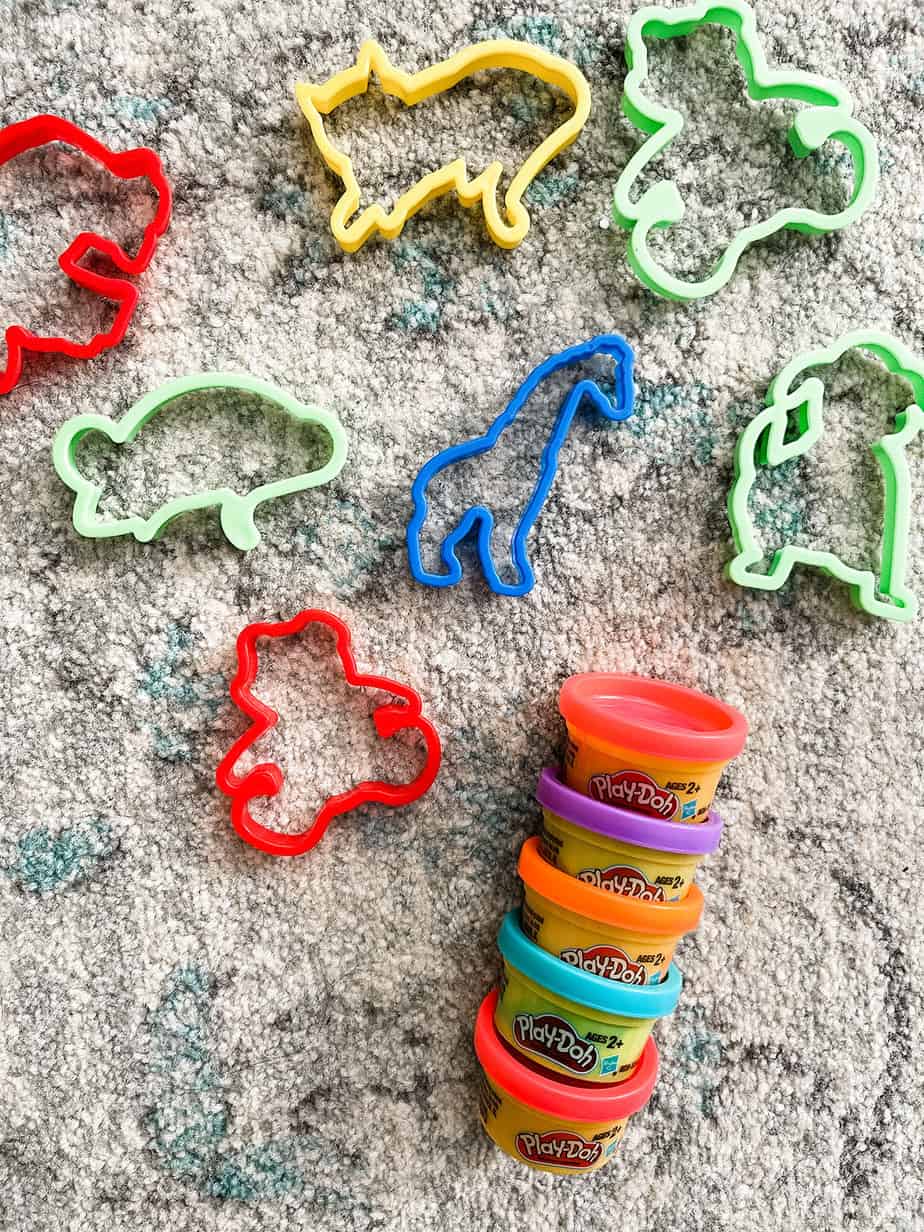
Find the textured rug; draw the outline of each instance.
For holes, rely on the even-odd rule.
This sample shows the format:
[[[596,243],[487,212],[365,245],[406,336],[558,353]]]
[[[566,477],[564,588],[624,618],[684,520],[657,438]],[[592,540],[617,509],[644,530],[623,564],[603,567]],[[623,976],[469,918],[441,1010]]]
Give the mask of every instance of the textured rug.
[[[369,4],[1,2],[0,120],[60,112],[117,149],[148,143],[160,153],[177,191],[173,223],[141,285],[141,304],[125,343],[94,362],[33,359],[1,408],[2,846],[0,860],[0,1226],[17,1232],[296,1229],[803,1229],[918,1227],[922,1157],[920,881],[924,623],[899,626],[862,617],[836,583],[803,572],[777,595],[739,591],[722,577],[732,550],[724,508],[735,439],[788,359],[858,326],[884,327],[922,355],[924,30],[918,12],[900,0],[759,3],[767,58],[839,78],[880,143],[883,173],[878,202],[855,227],[824,239],[785,234],[748,253],[726,291],[690,307],[657,301],[627,271],[624,236],[608,223],[611,189],[639,137],[619,111],[627,3],[524,11],[498,2],[406,3],[391,16]],[[500,1155],[479,1129],[471,1031],[478,1003],[499,973],[494,940],[503,912],[518,901],[515,852],[536,825],[535,778],[563,748],[556,689],[570,672],[608,667],[670,678],[725,697],[749,715],[753,734],[720,786],[725,842],[702,872],[706,919],[678,956],[687,984],[678,1012],[657,1028],[663,1076],[609,1169],[579,1182],[533,1173]],[[314,151],[292,87],[344,69],[371,35],[407,70],[499,33],[529,40],[577,61],[591,82],[594,109],[583,135],[530,189],[531,232],[514,253],[487,240],[481,215],[445,198],[411,221],[399,240],[341,254],[327,226],[338,187]],[[236,839],[213,770],[246,722],[227,697],[240,628],[326,606],[351,625],[359,665],[417,687],[445,742],[444,768],[430,794],[404,811],[373,807],[338,821],[307,858],[272,861]],[[118,416],[162,380],[212,367],[255,374],[339,415],[351,439],[347,466],[332,485],[276,502],[257,516],[264,542],[245,556],[224,541],[214,512],[178,521],[155,543],[80,540],[71,526],[71,495],[50,467],[54,431],[80,410]],[[528,546],[538,584],[521,600],[491,595],[471,558],[462,584],[439,592],[411,581],[404,544],[412,480],[427,457],[485,430],[529,371],[550,353],[603,331],[620,331],[637,351],[635,415],[623,425],[579,415],[562,450],[559,477]],[[653,92],[690,112],[687,134],[661,162],[690,198],[685,223],[658,243],[684,275],[706,270],[737,227],[782,205],[842,202],[851,170],[835,146],[798,167],[782,146],[786,109],[745,104],[729,35],[712,29],[652,53]],[[57,150],[0,169],[0,276],[8,322],[88,336],[111,309],[63,288],[54,257],[84,224],[136,242],[153,202]],[[264,651],[259,692],[283,717],[258,752],[287,770],[284,795],[260,816],[296,830],[326,794],[376,772],[411,778],[421,758],[413,741],[386,747],[370,730],[370,699],[347,691],[320,633]],[[908,391],[852,355],[829,374],[825,446],[754,499],[767,545],[802,542],[875,562],[883,514],[879,479],[869,450]],[[408,114],[374,94],[343,107],[330,123],[352,150],[367,199],[387,199],[447,157],[514,162],[558,122],[557,99],[517,74],[499,73]],[[105,516],[145,513],[193,484],[254,486],[314,447],[253,402],[203,398],[176,405],[129,451],[86,449],[85,466],[105,482]],[[507,455],[466,480],[508,522],[527,499],[555,403],[540,398]],[[912,536],[909,583],[924,588],[921,537]],[[917,487],[924,479],[920,445],[908,454]]]

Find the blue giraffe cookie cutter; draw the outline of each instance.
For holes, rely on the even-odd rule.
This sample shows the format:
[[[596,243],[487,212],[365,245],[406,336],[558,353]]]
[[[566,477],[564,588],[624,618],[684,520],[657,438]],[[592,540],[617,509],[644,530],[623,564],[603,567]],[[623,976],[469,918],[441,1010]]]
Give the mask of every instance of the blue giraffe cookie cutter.
[[[414,578],[422,584],[443,588],[459,583],[464,570],[455,550],[474,534],[480,562],[488,584],[497,595],[522,596],[531,590],[536,580],[526,553],[526,541],[552,486],[558,466],[558,456],[574,418],[585,398],[607,419],[620,423],[632,414],[634,397],[633,380],[634,352],[621,335],[604,334],[568,348],[542,361],[528,376],[484,435],[450,447],[430,459],[420,470],[412,487],[413,514],[407,528],[409,565]],[[492,510],[481,504],[470,507],[441,543],[440,554],[445,573],[427,572],[421,560],[420,535],[428,514],[427,488],[433,478],[453,464],[488,452],[497,443],[504,430],[513,423],[533,392],[553,373],[600,355],[613,358],[615,386],[610,394],[589,378],[575,381],[559,410],[550,436],[542,452],[538,478],[529,501],[519,519],[511,541],[510,555],[519,580],[509,584],[500,579],[490,549],[495,520]]]

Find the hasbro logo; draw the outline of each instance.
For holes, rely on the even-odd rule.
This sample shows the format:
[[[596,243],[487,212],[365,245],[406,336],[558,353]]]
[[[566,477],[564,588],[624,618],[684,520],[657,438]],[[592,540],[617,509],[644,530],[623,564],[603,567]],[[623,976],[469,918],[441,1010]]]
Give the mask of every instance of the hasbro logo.
[[[619,1055],[605,1057],[602,1061],[600,1071],[601,1074],[607,1074],[617,1070],[619,1063]]]
[[[682,805],[681,818],[686,819],[690,817],[695,816],[697,804],[697,800],[691,800],[686,802]]]

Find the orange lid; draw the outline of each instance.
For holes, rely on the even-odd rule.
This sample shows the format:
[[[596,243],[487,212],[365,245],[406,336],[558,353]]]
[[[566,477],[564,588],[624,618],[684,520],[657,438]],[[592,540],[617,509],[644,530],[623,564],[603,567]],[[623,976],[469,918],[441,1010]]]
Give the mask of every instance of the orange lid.
[[[593,736],[640,752],[667,759],[674,757],[691,762],[719,762],[731,760],[742,751],[749,727],[744,715],[732,706],[692,689],[667,682],[634,675],[613,673],[587,673],[570,677],[561,687],[558,706],[566,721]]]
[[[680,901],[659,903],[618,895],[581,881],[563,872],[546,861],[539,853],[539,839],[534,835],[523,843],[518,862],[518,874],[527,886],[559,907],[606,925],[648,935],[679,937],[695,929],[699,923],[703,908],[703,894],[695,884],[691,885],[686,897]]]

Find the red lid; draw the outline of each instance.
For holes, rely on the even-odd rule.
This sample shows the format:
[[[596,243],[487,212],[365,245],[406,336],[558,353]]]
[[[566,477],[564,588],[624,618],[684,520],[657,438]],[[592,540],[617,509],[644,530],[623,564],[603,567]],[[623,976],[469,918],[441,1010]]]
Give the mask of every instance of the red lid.
[[[650,1098],[658,1073],[658,1052],[653,1038],[649,1037],[633,1073],[626,1081],[612,1086],[574,1082],[550,1072],[536,1072],[506,1048],[493,1023],[498,994],[495,988],[483,1001],[477,1016],[474,1039],[476,1054],[487,1076],[512,1097],[546,1115],[572,1121],[600,1123],[623,1120],[642,1109]]]
[[[608,673],[587,673],[570,677],[562,686],[559,697],[559,708],[566,721],[591,735],[653,756],[699,762],[730,761],[741,752],[748,734],[747,720],[736,708],[695,690],[667,682],[628,674]]]

